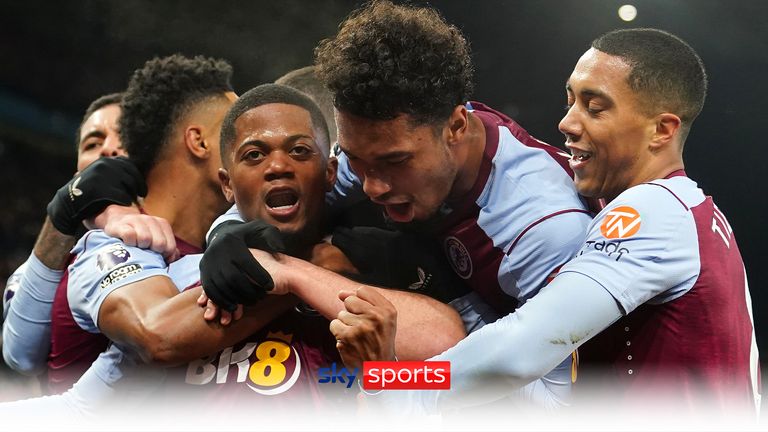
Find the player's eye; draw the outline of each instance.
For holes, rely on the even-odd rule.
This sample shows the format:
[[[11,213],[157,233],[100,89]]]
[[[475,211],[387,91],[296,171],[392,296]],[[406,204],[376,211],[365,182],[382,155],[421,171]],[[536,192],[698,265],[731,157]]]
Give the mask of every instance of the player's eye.
[[[264,153],[258,150],[254,149],[248,151],[242,155],[241,160],[248,162],[256,162],[260,161],[264,159],[265,155]]]
[[[304,145],[298,145],[291,148],[289,152],[290,155],[298,159],[306,159],[313,155],[314,153],[310,148]]]

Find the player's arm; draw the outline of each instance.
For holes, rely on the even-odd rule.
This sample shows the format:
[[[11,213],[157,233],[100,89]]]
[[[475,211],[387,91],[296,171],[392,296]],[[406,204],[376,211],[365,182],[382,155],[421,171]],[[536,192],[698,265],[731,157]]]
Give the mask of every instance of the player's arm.
[[[156,276],[126,285],[115,291],[105,299],[99,312],[99,328],[108,337],[115,342],[129,347],[138,352],[144,361],[167,366],[172,366],[208,355],[239,342],[268,323],[294,305],[297,301],[290,296],[273,296],[245,309],[243,317],[226,327],[215,321],[207,321],[202,318],[204,309],[198,306],[196,300],[203,292],[201,287],[193,288],[180,293],[170,278],[163,276]]]
[[[451,362],[451,391],[390,392],[399,394],[375,396],[385,404],[403,408],[413,413],[436,413],[444,410],[489,403],[509,395],[531,382],[543,376],[558,365],[576,349],[622,316],[622,311],[615,299],[606,289],[589,277],[579,273],[570,272],[559,276],[533,299],[514,312],[470,335],[454,347],[430,360]]]
[[[466,335],[461,319],[453,308],[434,299],[418,294],[369,286],[393,304],[397,314],[396,353],[400,360],[423,360],[443,351],[454,345]],[[280,254],[278,262],[270,254],[257,250],[252,250],[254,256],[274,278],[275,282],[274,292],[292,292],[331,321],[345,308],[338,295],[343,291],[355,291],[364,285],[302,260]]]
[[[54,227],[49,218],[46,218],[31,255],[23,267],[16,292],[8,303],[3,331],[3,358],[10,367],[18,372],[29,375],[34,375],[43,371],[50,346],[50,333],[51,309],[57,287],[62,277],[69,256],[69,252],[75,241],[74,237],[63,234]]]

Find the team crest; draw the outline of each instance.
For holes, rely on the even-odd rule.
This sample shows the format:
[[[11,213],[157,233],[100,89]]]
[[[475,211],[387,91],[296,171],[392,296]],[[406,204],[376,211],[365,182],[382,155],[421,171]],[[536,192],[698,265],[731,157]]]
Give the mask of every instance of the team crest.
[[[100,271],[103,272],[110,270],[118,265],[126,262],[131,256],[129,252],[120,244],[115,244],[105,248],[102,252],[100,252],[97,258],[97,266]]]
[[[452,267],[456,274],[463,279],[469,279],[472,275],[473,268],[471,258],[465,246],[455,237],[452,236],[445,239],[444,244],[445,252]]]
[[[631,237],[639,231],[641,224],[641,218],[639,212],[630,206],[620,206],[608,211],[600,227],[601,232],[604,237],[608,239],[626,239]]]

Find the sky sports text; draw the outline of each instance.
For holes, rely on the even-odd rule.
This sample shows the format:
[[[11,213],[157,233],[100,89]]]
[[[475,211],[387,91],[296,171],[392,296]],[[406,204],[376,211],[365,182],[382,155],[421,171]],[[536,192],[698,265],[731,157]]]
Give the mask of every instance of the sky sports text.
[[[450,362],[446,361],[369,361],[363,363],[363,375],[362,386],[366,390],[450,390]],[[337,383],[345,384],[348,389],[356,379],[359,371],[357,368],[351,369],[340,367],[335,362],[328,368],[321,368],[318,372],[318,382],[323,384],[328,383]]]

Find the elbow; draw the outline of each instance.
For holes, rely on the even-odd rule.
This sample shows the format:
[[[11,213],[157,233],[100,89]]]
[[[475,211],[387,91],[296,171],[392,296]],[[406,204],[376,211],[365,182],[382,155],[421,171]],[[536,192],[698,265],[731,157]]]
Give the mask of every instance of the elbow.
[[[3,344],[2,350],[3,352],[3,358],[6,364],[14,371],[26,376],[36,376],[41,374],[45,368],[45,361],[37,361],[28,357],[23,356],[19,358],[13,356],[7,344]]]
[[[173,337],[171,333],[165,326],[155,325],[151,323],[145,323],[140,326],[139,334],[135,341],[134,347],[137,352],[144,363],[165,367],[175,366],[181,363],[171,341]]]
[[[425,341],[426,354],[426,358],[430,358],[440,354],[455,346],[459,342],[467,336],[462,323],[459,321],[447,326],[442,331],[429,334],[428,341]]]

